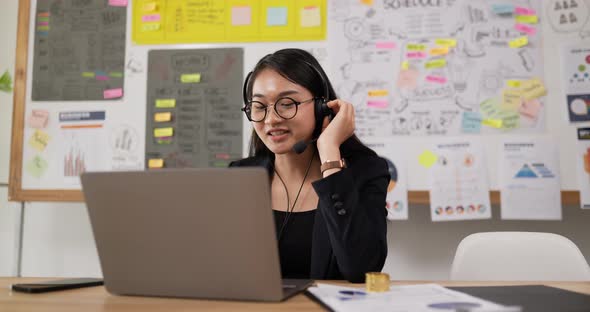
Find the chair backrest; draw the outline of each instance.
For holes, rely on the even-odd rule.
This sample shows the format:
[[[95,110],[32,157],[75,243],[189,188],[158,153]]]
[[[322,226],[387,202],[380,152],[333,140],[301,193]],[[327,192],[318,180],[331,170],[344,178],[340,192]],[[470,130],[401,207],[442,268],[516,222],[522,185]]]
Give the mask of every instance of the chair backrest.
[[[458,246],[452,265],[451,274],[451,280],[542,281],[590,281],[590,268],[579,248],[570,240],[563,236],[551,233],[527,232],[486,232],[472,234],[463,239]]]

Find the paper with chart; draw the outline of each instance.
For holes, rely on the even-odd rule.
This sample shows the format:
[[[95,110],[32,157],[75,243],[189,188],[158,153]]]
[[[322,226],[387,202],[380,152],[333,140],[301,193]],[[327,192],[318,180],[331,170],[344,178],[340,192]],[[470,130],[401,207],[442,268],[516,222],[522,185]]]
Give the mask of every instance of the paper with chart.
[[[544,99],[546,92],[542,79],[543,75],[540,19],[541,3],[533,0],[511,1],[458,0],[454,1],[379,1],[331,0],[330,4],[329,27],[329,52],[331,64],[332,81],[339,96],[355,104],[357,125],[356,132],[360,137],[382,135],[447,135],[467,133],[536,132],[543,129]]]
[[[372,149],[387,162],[388,169],[390,176],[390,180],[387,187],[386,208],[388,212],[387,219],[392,220],[408,220],[408,206],[406,160],[404,150],[397,149],[398,145],[390,138],[365,138],[362,142]]]
[[[580,197],[581,207],[585,209],[590,209],[590,127],[585,128],[577,128],[578,138],[578,150],[577,159],[578,185],[580,193]]]
[[[389,291],[380,293],[369,293],[360,288],[347,287],[318,283],[317,286],[308,288],[309,292],[333,310],[338,312],[355,311],[420,312],[439,311],[468,311],[475,312],[479,311],[510,312],[517,312],[521,310],[517,307],[509,307],[501,305],[446,288],[436,284],[424,284],[400,286],[392,286]]]
[[[565,98],[566,105],[570,122],[581,122],[590,121],[590,43],[578,43],[574,44],[566,45],[561,48],[561,61]]]
[[[479,141],[457,140],[448,139],[434,145],[432,152],[436,157],[436,161],[429,169],[431,217],[433,221],[443,221],[485,219],[491,218],[491,211],[486,164],[482,145]]]
[[[561,220],[562,216],[561,209],[561,191],[558,152],[556,144],[550,138],[544,137],[536,137],[538,138],[506,139],[501,143],[499,154],[499,179],[501,198],[501,219],[542,220]]]

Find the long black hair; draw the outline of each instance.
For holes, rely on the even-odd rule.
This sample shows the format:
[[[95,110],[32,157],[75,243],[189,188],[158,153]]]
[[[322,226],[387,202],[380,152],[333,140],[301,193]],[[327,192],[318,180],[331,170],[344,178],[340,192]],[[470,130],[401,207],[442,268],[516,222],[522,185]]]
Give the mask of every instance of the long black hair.
[[[314,56],[305,50],[291,48],[280,50],[265,56],[257,63],[252,72],[244,87],[246,96],[246,100],[251,99],[253,83],[260,72],[265,69],[270,69],[278,73],[286,79],[307,89],[315,97],[323,97],[328,96],[327,101],[336,100],[337,96],[324,70]],[[340,148],[342,157],[346,157],[353,153],[358,153],[376,155],[373,151],[361,143],[359,139],[354,134],[342,144]],[[266,146],[253,129],[249,149],[249,155],[257,157],[268,157],[274,160],[274,154]],[[325,79],[318,75],[321,74]],[[325,87],[329,92],[326,93]]]

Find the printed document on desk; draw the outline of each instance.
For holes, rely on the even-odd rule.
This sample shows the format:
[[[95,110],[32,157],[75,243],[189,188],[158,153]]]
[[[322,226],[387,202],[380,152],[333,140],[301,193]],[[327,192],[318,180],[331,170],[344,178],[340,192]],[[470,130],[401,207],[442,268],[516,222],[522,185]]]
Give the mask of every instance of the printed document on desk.
[[[386,292],[374,293],[365,292],[362,288],[345,287],[318,283],[316,287],[309,287],[307,291],[334,311],[385,311],[392,312],[413,311],[417,312],[442,311],[499,312],[516,312],[521,311],[520,307],[510,307],[501,305],[446,288],[436,284],[427,284],[396,286],[392,286],[391,290]]]

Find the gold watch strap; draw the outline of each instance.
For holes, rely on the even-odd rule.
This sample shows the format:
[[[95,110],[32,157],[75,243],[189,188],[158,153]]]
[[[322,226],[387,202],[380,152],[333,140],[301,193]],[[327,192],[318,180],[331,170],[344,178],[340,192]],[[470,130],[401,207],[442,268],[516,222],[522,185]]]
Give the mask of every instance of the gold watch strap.
[[[345,159],[339,159],[341,160],[331,161],[329,160],[324,162],[321,166],[321,168],[320,168],[322,173],[327,170],[337,168],[346,168],[346,164],[344,160]]]

